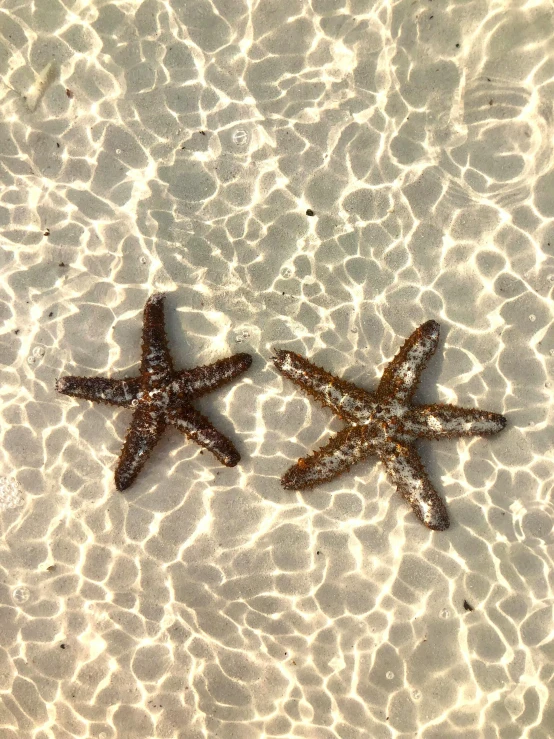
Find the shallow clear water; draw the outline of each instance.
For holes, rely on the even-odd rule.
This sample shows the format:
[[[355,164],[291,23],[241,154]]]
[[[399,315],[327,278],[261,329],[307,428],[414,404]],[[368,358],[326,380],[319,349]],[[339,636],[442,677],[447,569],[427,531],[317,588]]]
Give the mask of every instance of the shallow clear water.
[[[554,9],[551,2],[300,0],[59,3],[55,0],[5,1],[0,10],[0,244],[0,526],[0,736],[4,739],[178,739],[283,737],[361,739],[547,738],[554,733],[552,426],[554,239]],[[430,318],[441,322],[441,343],[422,380],[417,401],[452,403],[506,414],[509,427],[495,437],[422,443],[421,457],[450,514],[451,529],[435,534],[424,528],[390,485],[379,463],[360,464],[333,482],[302,494],[283,490],[278,479],[293,461],[324,443],[342,424],[273,369],[273,347],[290,348],[370,391],[413,328]],[[239,447],[243,461],[229,470],[174,431],[165,434],[138,480],[126,494],[116,492],[112,478],[131,412],[55,394],[55,378],[68,374],[125,377],[138,373],[143,303],[155,291],[166,292],[166,326],[176,367],[194,367],[243,350],[254,354],[252,369],[196,405]]]

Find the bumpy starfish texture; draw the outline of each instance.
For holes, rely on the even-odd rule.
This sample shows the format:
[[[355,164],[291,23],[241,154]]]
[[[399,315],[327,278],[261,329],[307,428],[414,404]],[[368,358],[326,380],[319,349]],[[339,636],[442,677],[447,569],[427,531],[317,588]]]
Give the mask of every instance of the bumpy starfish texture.
[[[310,488],[332,479],[356,463],[372,455],[378,456],[384,465],[390,480],[423,524],[431,529],[441,531],[449,527],[449,519],[445,505],[430,483],[414,445],[415,439],[434,439],[493,434],[504,428],[507,420],[500,414],[448,405],[412,405],[412,398],[423,369],[437,347],[439,336],[439,324],[431,319],[414,331],[385,370],[377,390],[372,394],[347,381],[335,377],[292,351],[278,350],[274,359],[275,366],[305,392],[333,410],[347,425],[322,448],[291,467],[282,478],[282,485],[288,489]]]
[[[198,444],[212,452],[221,463],[229,467],[235,466],[240,461],[240,455],[230,440],[223,435],[190,404],[193,400],[225,384],[246,370],[251,364],[251,356],[245,353],[236,354],[209,365],[175,372],[169,351],[164,324],[163,294],[155,294],[149,298],[144,309],[142,353],[140,376],[117,380],[102,377],[90,378],[70,376],[59,379],[56,384],[57,391],[70,396],[135,409],[115,473],[115,482],[118,490],[123,491],[133,483],[168,424],[174,426]]]

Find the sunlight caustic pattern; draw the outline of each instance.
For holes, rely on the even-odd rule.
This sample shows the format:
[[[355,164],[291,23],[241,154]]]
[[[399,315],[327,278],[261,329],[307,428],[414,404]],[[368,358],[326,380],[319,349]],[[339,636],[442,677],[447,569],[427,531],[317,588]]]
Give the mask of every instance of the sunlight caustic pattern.
[[[552,635],[554,540],[552,405],[554,250],[554,22],[551,4],[534,0],[417,2],[410,0],[166,0],[21,3],[9,0],[0,7],[0,525],[0,734],[7,739],[268,739],[489,739],[512,736],[545,739],[553,734]],[[406,511],[378,465],[360,466],[331,483],[301,494],[281,489],[279,478],[292,462],[325,443],[339,427],[329,411],[308,403],[269,363],[274,348],[296,352],[371,391],[402,340],[427,319],[440,321],[444,337],[418,394],[418,402],[496,409],[508,418],[507,431],[489,440],[429,442],[418,447],[428,475],[444,495],[453,524],[446,534],[427,531]],[[237,445],[242,463],[229,470],[169,432],[159,444],[140,478],[125,497],[114,489],[113,470],[131,413],[58,397],[54,381],[64,375],[136,376],[143,304],[154,291],[167,293],[166,326],[176,367],[201,365],[240,351],[255,356],[249,374],[197,407]]]

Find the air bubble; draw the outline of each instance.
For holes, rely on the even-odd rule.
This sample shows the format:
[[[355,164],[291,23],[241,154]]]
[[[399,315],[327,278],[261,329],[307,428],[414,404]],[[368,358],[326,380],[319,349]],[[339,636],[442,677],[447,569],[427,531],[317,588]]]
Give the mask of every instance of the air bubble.
[[[23,505],[24,499],[23,493],[20,484],[14,478],[6,477],[2,477],[0,480],[0,511],[16,508]]]
[[[249,136],[248,132],[244,129],[236,129],[232,135],[233,142],[236,146],[243,147],[247,145],[249,141]]]
[[[15,603],[19,605],[23,604],[29,600],[30,594],[30,590],[25,586],[17,586],[12,592],[12,598]]]
[[[122,150],[118,148],[115,151],[115,153],[119,155],[120,154],[122,153]]]
[[[250,332],[245,329],[240,331],[235,335],[235,341],[238,343],[242,343],[242,342],[247,340],[250,336]]]
[[[137,407],[139,403],[138,399],[133,399],[131,402],[131,406],[133,407]]]
[[[109,617],[105,613],[98,618],[97,625],[98,628],[104,630],[111,628],[111,621]]]

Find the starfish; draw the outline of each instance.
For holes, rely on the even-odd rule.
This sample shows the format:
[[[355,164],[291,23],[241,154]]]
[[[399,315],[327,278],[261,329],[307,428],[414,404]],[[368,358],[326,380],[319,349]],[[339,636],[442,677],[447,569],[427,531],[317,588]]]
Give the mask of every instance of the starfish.
[[[292,351],[278,350],[273,360],[277,368],[305,392],[333,410],[347,425],[322,448],[306,458],[301,459],[284,474],[281,481],[286,490],[310,488],[332,479],[356,463],[372,455],[377,455],[384,465],[389,478],[423,524],[431,529],[441,531],[449,527],[449,519],[445,504],[431,485],[414,445],[415,439],[434,439],[493,434],[504,428],[507,420],[500,414],[448,405],[413,405],[412,398],[425,365],[436,349],[439,337],[439,324],[431,319],[415,330],[386,368],[376,391],[371,393],[347,381],[335,377]]]
[[[209,450],[224,466],[233,467],[239,462],[240,456],[234,445],[191,405],[193,400],[225,384],[246,370],[253,360],[249,354],[239,353],[206,366],[201,366],[194,369],[175,371],[169,351],[164,325],[164,294],[155,294],[147,300],[144,310],[142,353],[140,376],[117,379],[101,377],[89,378],[69,376],[58,379],[55,389],[66,395],[118,406],[134,408],[134,414],[124,443],[115,474],[115,483],[118,490],[123,491],[133,483],[168,424],[174,426],[199,445]]]

